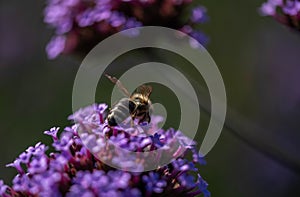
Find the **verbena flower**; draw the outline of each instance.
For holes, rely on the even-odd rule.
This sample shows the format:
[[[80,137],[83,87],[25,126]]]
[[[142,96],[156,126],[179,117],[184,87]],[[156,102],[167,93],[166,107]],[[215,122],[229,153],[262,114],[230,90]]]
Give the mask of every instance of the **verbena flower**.
[[[265,16],[271,16],[281,23],[282,23],[296,30],[300,31],[300,1],[298,0],[268,0],[267,2],[263,3],[260,9],[260,13]]]
[[[173,129],[166,130],[158,129],[158,124],[163,118],[153,116],[153,122],[143,128],[133,127],[108,127],[105,118],[107,105],[103,104],[98,105],[94,104],[76,112],[70,117],[75,123],[62,131],[59,137],[57,135],[59,128],[55,127],[43,133],[52,137],[53,141],[52,148],[54,152],[46,153],[48,149],[42,142],[30,147],[18,157],[15,161],[7,166],[17,168],[18,173],[14,178],[11,187],[7,186],[0,179],[0,196],[40,196],[51,197],[68,196],[73,197],[90,196],[109,197],[170,196],[195,196],[201,194],[205,196],[211,196],[207,189],[207,184],[198,173],[197,163],[203,163],[204,159],[197,151],[193,141],[180,132]],[[131,158],[122,155],[118,155],[118,150],[114,151],[109,151],[110,145],[106,140],[110,140],[125,150],[131,150],[140,153],[153,150],[164,149],[162,155],[156,154],[155,161],[169,154],[173,158],[169,164],[160,166],[153,170],[137,172],[116,169],[102,162],[104,157],[111,161],[115,160],[122,167],[129,168],[133,165],[140,164],[141,169],[145,168],[144,161],[137,154]],[[192,161],[188,160],[188,154],[192,155]]]
[[[187,8],[192,2],[192,0],[46,0],[46,6],[44,12],[44,22],[54,29],[54,35],[46,47],[47,54],[49,59],[53,59],[63,53],[67,54],[74,53],[86,53],[100,41],[113,34],[119,31],[135,27],[146,26],[160,26],[169,27],[174,29],[181,30],[189,34],[203,44],[207,43],[207,37],[201,32],[195,29],[196,25],[207,21],[206,9],[202,6],[191,9],[188,18],[186,15]],[[139,32],[131,31],[132,37]],[[183,30],[190,28],[189,33]]]

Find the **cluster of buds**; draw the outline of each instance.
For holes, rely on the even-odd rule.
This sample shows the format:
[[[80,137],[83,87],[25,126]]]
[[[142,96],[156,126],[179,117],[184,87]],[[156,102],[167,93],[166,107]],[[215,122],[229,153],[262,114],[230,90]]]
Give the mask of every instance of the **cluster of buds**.
[[[15,161],[7,166],[16,168],[18,173],[14,178],[11,188],[0,180],[0,196],[43,196],[47,197],[60,196],[118,197],[159,196],[196,196],[202,194],[207,197],[211,195],[207,189],[208,184],[204,181],[198,172],[197,164],[205,164],[204,158],[196,151],[195,142],[180,132],[173,129],[166,130],[160,129],[157,124],[163,119],[154,115],[151,124],[145,126],[123,127],[108,127],[106,117],[107,104],[94,104],[76,112],[69,118],[75,121],[73,125],[64,129],[58,138],[59,127],[55,127],[43,133],[52,137],[53,141],[52,146],[53,152],[47,153],[48,146],[38,142],[35,146],[29,147],[25,152],[21,153]],[[163,149],[161,155],[155,154],[155,162],[168,155],[172,157],[169,163],[149,171],[145,170],[147,162],[137,154],[133,158],[125,155],[117,149],[110,150],[111,146],[110,142],[124,150],[137,153]],[[116,164],[116,168],[106,164],[107,161]],[[187,159],[188,155],[192,156],[191,161]]]
[[[281,23],[286,25],[298,31],[300,31],[300,1],[298,0],[268,0],[267,2],[263,3],[260,9],[261,14],[267,16],[271,16],[275,19]]]
[[[46,49],[49,59],[53,59],[62,54],[86,54],[99,42],[111,35],[126,29],[143,26],[162,26],[180,30],[193,37],[202,44],[207,43],[207,38],[202,32],[195,29],[196,25],[203,23],[207,20],[206,9],[201,6],[195,7],[187,13],[187,8],[192,2],[192,0],[47,0],[46,7],[44,13],[44,22],[54,29],[55,34],[47,45]],[[132,31],[132,36],[136,35],[137,31]]]

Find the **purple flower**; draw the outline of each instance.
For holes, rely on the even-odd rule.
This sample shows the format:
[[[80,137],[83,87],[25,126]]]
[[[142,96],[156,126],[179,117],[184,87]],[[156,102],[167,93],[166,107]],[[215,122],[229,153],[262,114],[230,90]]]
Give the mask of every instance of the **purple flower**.
[[[90,26],[95,22],[94,19],[93,15],[93,11],[92,9],[88,9],[83,12],[77,15],[76,20],[80,28],[81,27],[85,27]]]
[[[176,0],[165,0],[161,1],[155,0],[144,1],[128,0],[118,1],[100,0],[66,0],[62,1],[58,0],[47,0],[44,12],[44,22],[55,30],[55,34],[47,46],[46,49],[49,59],[53,59],[62,53],[67,54],[71,54],[77,52],[82,52],[86,53],[96,44],[107,37],[122,30],[143,26],[163,26],[180,30],[184,25],[189,25],[195,30],[197,25],[207,21],[206,7],[200,6],[188,10],[189,6],[193,0],[174,1]],[[127,36],[137,36],[139,32],[136,30],[130,30]],[[188,19],[184,19],[185,10],[190,11]],[[82,46],[86,46],[87,50],[83,51]],[[201,43],[206,43],[206,40],[201,40]]]
[[[194,164],[193,162],[190,162],[185,159],[180,158],[178,159],[173,161],[172,164],[172,165],[174,169],[174,173],[181,172],[179,173],[190,171],[197,171],[197,169]]]
[[[59,141],[55,141],[53,144],[53,146],[57,151],[68,152],[69,152],[70,148],[70,147],[73,143],[73,141],[72,134],[70,133],[64,133],[64,134]]]
[[[127,196],[125,195],[131,196],[127,192],[134,194],[133,196],[141,196],[139,190],[135,189],[128,189],[131,177],[130,173],[119,171],[110,171],[106,173],[100,170],[97,170],[92,173],[88,171],[82,171],[78,172],[74,180],[74,185],[70,188],[70,192],[66,195],[69,196],[89,195],[94,196],[107,196],[111,195],[116,196]]]
[[[25,152],[24,152],[19,155],[19,159],[21,163],[28,164],[30,160],[31,156],[31,153]]]
[[[18,158],[16,159],[15,160],[15,161],[6,165],[6,167],[11,167],[15,168],[18,172],[20,174],[24,174],[24,171],[22,167],[21,166],[21,162],[19,158]]]
[[[55,58],[64,51],[65,47],[66,40],[65,36],[55,36],[57,37],[53,37],[49,43],[47,44],[46,49],[48,56],[49,59],[53,59]]]
[[[109,17],[107,21],[108,21],[109,24],[113,27],[118,27],[124,24],[125,24],[126,20],[125,16],[121,13],[114,11],[116,12],[112,12],[111,16]]]
[[[106,175],[108,175],[114,184],[113,187],[115,187],[119,189],[126,189],[128,186],[129,182],[131,178],[131,175],[129,173],[120,171],[111,171]]]
[[[299,27],[300,21],[300,2],[297,0],[268,0],[267,2],[263,3],[259,10],[262,16],[271,16],[279,22],[288,26],[298,31],[300,30],[300,25]]]
[[[268,2],[264,2],[266,3],[263,3],[260,9],[261,14],[267,16],[272,16],[276,14],[276,5],[273,4]]]
[[[13,180],[12,187],[6,186],[0,179],[0,195],[5,197],[10,196],[44,196],[49,197],[74,196],[113,197],[111,196],[124,197],[161,196],[173,196],[175,192],[179,196],[195,196],[201,194],[207,197],[210,195],[207,189],[208,184],[199,176],[192,175],[199,172],[195,164],[204,162],[203,157],[197,152],[194,142],[182,133],[173,129],[165,130],[157,130],[161,118],[153,116],[154,121],[150,124],[156,124],[145,128],[151,135],[147,136],[144,132],[140,132],[143,128],[136,127],[128,128],[116,127],[112,128],[108,127],[107,121],[100,121],[99,115],[105,120],[107,105],[103,104],[99,105],[95,104],[75,112],[71,117],[75,121],[74,125],[68,127],[57,137],[58,128],[54,127],[44,133],[56,139],[52,145],[56,151],[46,154],[47,147],[43,144],[39,142],[34,146],[29,147],[25,152],[21,153],[15,161],[7,166],[16,168],[18,173]],[[145,158],[134,155],[128,155],[127,150],[139,152],[147,152],[159,149],[163,149],[162,155],[154,154],[154,161],[158,160],[163,156],[169,156],[173,159],[170,164],[163,166],[159,166],[155,169],[150,171],[143,171],[145,162]],[[101,161],[104,158],[111,160],[116,166],[120,166],[129,170],[138,169],[139,173],[119,170],[107,165]],[[184,156],[190,152],[193,156],[193,160],[190,161]],[[118,148],[112,148],[109,142],[113,142]],[[22,168],[21,163],[26,164],[26,168]],[[173,156],[175,151],[177,156]]]
[[[102,138],[98,138],[94,135],[83,135],[85,134],[81,135],[81,138],[83,142],[89,150],[93,153],[98,153],[101,149],[102,148],[105,146],[105,140]]]
[[[203,155],[198,152],[194,149],[191,149],[192,153],[193,161],[196,163],[198,163],[202,165],[206,165],[206,160],[205,160]]]
[[[36,156],[40,156],[45,154],[45,151],[49,148],[47,147],[43,144],[40,142],[38,142],[34,147],[30,146],[31,147],[27,148],[26,152],[29,154]]]
[[[156,148],[160,148],[165,144],[161,142],[161,136],[163,135],[156,133],[152,136],[150,136],[151,139],[153,144]]]
[[[8,188],[8,186],[4,184],[4,183],[1,179],[0,182],[0,196],[5,196],[6,194],[7,196],[6,191]]]
[[[111,6],[107,4],[108,5],[104,4],[101,4],[97,6],[93,11],[93,17],[92,15],[94,22],[98,22],[109,19],[109,17],[110,17],[112,13],[110,9],[111,7]]]
[[[189,174],[181,174],[178,178],[178,179],[180,183],[180,185],[181,185],[188,189],[193,188],[197,187],[196,186],[196,184],[194,176],[193,176]]]
[[[13,189],[18,192],[19,191],[27,191],[31,193],[32,193],[32,188],[35,188],[33,189],[34,191],[36,187],[31,187],[32,185],[29,178],[27,174],[19,174],[15,176],[13,180]]]
[[[210,193],[207,189],[208,185],[206,181],[202,179],[203,178],[199,175],[201,174],[198,174],[197,186],[199,190],[199,194],[200,192],[204,194],[204,197],[209,197],[210,195]]]
[[[167,186],[167,182],[161,177],[160,176],[158,173],[154,172],[150,172],[149,174],[143,176],[143,182],[146,186],[147,193],[161,193],[163,192],[165,187]]]
[[[139,35],[139,31],[136,29],[133,28],[137,27],[141,27],[142,25],[142,23],[138,21],[134,18],[129,18],[125,23],[123,28],[124,30],[128,29],[128,30],[125,34],[124,32],[122,33],[130,37],[131,36],[135,36]],[[131,29],[132,28],[134,29]]]
[[[194,8],[192,11],[191,21],[195,23],[204,22],[207,20],[207,16],[206,13],[207,11],[205,7],[201,6]]]
[[[190,36],[194,38],[196,40],[190,40],[190,45],[194,48],[199,48],[199,43],[203,45],[207,45],[206,44],[208,41],[208,37],[203,33],[199,31],[192,31],[190,34]]]
[[[56,158],[51,160],[50,159],[49,168],[50,168],[54,170],[55,171],[62,172],[66,169],[68,164],[68,160],[65,156],[61,154],[56,154],[58,155],[52,155],[52,157]]]
[[[106,109],[108,108],[108,105],[104,104],[100,104],[95,106],[97,112],[101,114],[104,114]]]
[[[45,156],[40,156],[42,157],[35,158],[32,160],[28,168],[28,172],[32,174],[38,173],[42,173],[42,172],[46,171],[46,170],[48,167],[47,161],[47,157]]]
[[[288,0],[285,2],[285,6],[283,7],[283,11],[284,13],[292,16],[296,16],[299,13],[300,9],[300,2],[296,0]]]
[[[58,138],[57,137],[58,130],[59,132],[59,127],[52,127],[50,130],[44,131],[44,134],[51,136],[55,142]]]

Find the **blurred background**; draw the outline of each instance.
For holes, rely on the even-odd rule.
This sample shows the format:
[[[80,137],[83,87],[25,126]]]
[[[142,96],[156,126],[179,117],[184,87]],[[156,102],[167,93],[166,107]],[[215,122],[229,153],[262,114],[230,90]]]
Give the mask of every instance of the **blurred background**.
[[[300,49],[300,34],[292,31],[270,18],[259,16],[257,9],[264,2],[260,0],[249,0],[245,1],[233,0],[222,1],[212,0],[200,0],[201,4],[207,7],[210,21],[200,28],[211,38],[207,48],[217,64],[223,77],[226,88],[229,110],[227,121],[220,138],[213,149],[206,157],[208,165],[201,167],[201,175],[207,180],[212,196],[234,196],[238,197],[267,196],[277,197],[286,196],[300,196],[300,156],[299,152],[300,128],[300,63],[299,59]],[[47,144],[51,143],[50,139],[43,135],[43,131],[55,126],[63,128],[71,123],[66,119],[72,112],[71,101],[73,82],[81,60],[70,56],[63,56],[51,61],[46,58],[45,47],[51,36],[52,32],[43,22],[43,15],[44,1],[19,1],[15,0],[5,1],[1,0],[0,5],[0,48],[0,177],[8,184],[16,173],[14,169],[4,167],[29,146],[41,141]],[[203,118],[203,126],[208,120],[208,116]],[[201,140],[200,133],[197,139]]]

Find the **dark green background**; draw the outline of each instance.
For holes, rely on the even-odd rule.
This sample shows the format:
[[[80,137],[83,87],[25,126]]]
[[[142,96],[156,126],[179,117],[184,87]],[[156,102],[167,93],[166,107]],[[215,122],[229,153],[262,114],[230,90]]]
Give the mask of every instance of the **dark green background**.
[[[300,47],[300,35],[279,24],[270,18],[260,16],[257,10],[263,1],[253,0],[242,1],[236,0],[205,0],[200,2],[207,7],[211,22],[200,26],[210,38],[210,42],[207,48],[219,67],[225,83],[229,108],[239,114],[234,116],[230,113],[227,121],[229,125],[242,124],[236,132],[225,128],[215,147],[206,157],[208,162],[207,166],[201,167],[201,174],[207,181],[213,197],[226,196],[248,197],[259,196],[267,197],[300,196],[300,165],[299,146],[300,135],[299,131],[300,105],[300,65],[299,61]],[[51,31],[43,23],[43,1],[1,1],[0,14],[1,18],[0,35],[1,50],[0,81],[0,177],[8,183],[16,173],[14,169],[5,168],[5,164],[13,161],[15,157],[29,146],[39,141],[50,144],[51,140],[43,135],[43,131],[55,126],[63,127],[68,125],[67,117],[72,113],[71,104],[72,86],[80,61],[71,57],[61,57],[56,60],[49,61],[46,56],[44,48],[51,35]],[[203,116],[202,122],[204,129],[207,122],[208,116]]]

